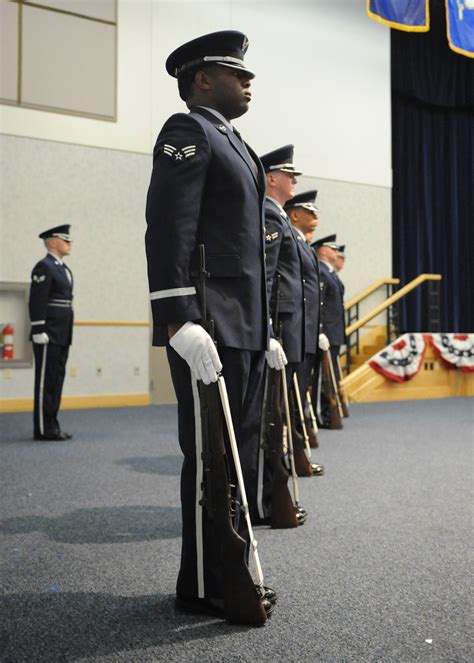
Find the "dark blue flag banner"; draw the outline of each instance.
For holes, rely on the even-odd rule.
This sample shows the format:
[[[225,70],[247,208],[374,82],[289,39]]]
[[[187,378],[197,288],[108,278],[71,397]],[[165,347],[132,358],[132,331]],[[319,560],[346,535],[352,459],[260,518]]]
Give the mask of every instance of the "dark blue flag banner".
[[[429,0],[367,0],[367,13],[369,17],[385,25],[401,30],[412,32],[425,32],[429,30]]]
[[[456,52],[474,58],[474,0],[446,0],[446,13],[447,35],[450,48]]]

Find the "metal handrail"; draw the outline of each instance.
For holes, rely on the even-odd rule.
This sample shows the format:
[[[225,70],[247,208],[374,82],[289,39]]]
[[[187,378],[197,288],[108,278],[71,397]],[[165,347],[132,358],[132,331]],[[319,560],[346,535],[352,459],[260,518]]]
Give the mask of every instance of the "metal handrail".
[[[357,304],[369,296],[374,292],[384,285],[395,285],[400,283],[400,279],[396,278],[382,278],[375,282],[365,290],[348,301],[344,305],[344,309],[347,311],[353,306]]]
[[[353,324],[347,327],[345,331],[346,335],[349,336],[363,326],[369,321],[378,315],[417,287],[422,283],[426,281],[438,281],[442,279],[442,275],[438,274],[421,274],[414,279],[370,312]]]

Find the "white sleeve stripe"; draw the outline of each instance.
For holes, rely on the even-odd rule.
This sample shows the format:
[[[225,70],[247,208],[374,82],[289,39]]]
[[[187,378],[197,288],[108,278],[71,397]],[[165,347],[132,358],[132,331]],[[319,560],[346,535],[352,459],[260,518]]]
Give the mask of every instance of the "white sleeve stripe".
[[[157,291],[150,293],[150,299],[151,301],[165,298],[187,296],[196,294],[196,289],[193,285],[192,287],[175,288]]]
[[[46,321],[45,320],[41,320],[39,321],[33,321],[31,322],[31,326],[45,324]]]

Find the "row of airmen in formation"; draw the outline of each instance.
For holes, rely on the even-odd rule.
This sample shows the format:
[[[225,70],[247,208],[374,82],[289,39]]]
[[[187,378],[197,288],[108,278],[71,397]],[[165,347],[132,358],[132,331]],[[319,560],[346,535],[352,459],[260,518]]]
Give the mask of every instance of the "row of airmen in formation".
[[[165,346],[178,403],[179,443],[184,457],[181,476],[182,550],[175,605],[181,610],[217,615],[233,623],[262,624],[272,613],[277,600],[276,591],[264,585],[252,525],[292,528],[304,524],[307,514],[299,503],[297,476],[323,475],[324,467],[311,461],[310,446],[318,446],[314,430],[305,420],[316,408],[320,426],[329,427],[329,400],[321,397],[321,356],[331,356],[337,372],[339,349],[344,342],[343,286],[337,275],[344,262],[344,250],[332,234],[310,244],[318,222],[315,190],[295,195],[296,177],[301,174],[293,163],[293,145],[286,145],[259,158],[230,122],[246,112],[251,100],[250,85],[254,75],[243,63],[249,40],[240,32],[224,31],[202,36],[177,48],[167,59],[166,69],[178,82],[179,93],[190,112],[175,114],[165,123],[156,142],[146,209],[146,249],[153,323],[153,345]],[[30,310],[35,361],[34,438],[66,440],[57,418],[68,348],[72,337],[72,274],[62,261],[70,249],[69,226],[58,226],[42,233],[49,253],[32,271]],[[256,583],[248,570],[249,552],[256,558]],[[286,486],[291,476],[292,496]]]

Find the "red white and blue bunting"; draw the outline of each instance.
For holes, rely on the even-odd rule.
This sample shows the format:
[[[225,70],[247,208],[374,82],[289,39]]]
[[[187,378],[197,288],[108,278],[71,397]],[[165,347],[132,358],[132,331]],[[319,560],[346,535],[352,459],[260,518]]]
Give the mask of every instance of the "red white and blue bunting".
[[[394,342],[372,357],[368,364],[376,371],[388,379],[401,383],[412,379],[420,370],[428,344],[431,344],[438,359],[447,368],[459,369],[464,372],[474,372],[474,334],[456,334],[452,333],[438,334],[426,334],[416,333],[402,335]]]
[[[371,367],[389,379],[398,382],[404,382],[410,380],[417,374],[420,369],[426,349],[426,342],[423,334],[405,334],[400,337],[393,343],[377,354],[368,362]]]
[[[464,372],[474,372],[474,334],[462,334],[446,333],[444,334],[431,334],[431,341],[436,355],[443,365],[448,368],[458,368]]]

